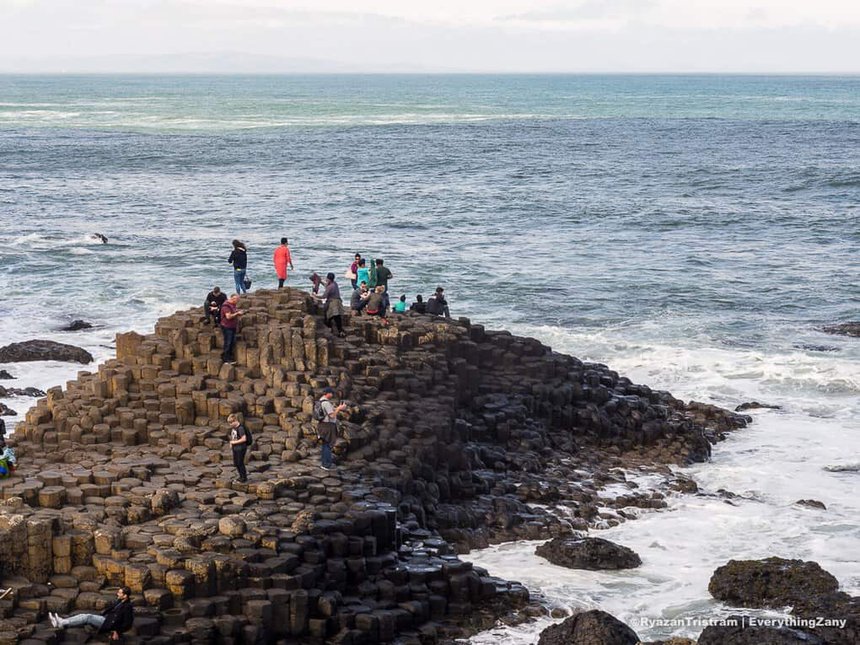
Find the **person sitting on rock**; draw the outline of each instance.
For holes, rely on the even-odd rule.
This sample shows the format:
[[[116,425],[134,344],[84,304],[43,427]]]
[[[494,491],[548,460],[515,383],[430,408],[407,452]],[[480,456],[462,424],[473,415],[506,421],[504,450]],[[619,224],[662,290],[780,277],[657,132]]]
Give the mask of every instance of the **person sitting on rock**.
[[[393,310],[394,313],[405,313],[407,309],[406,295],[404,294],[400,296],[399,301],[394,305]]]
[[[410,311],[414,311],[415,313],[424,314],[427,312],[427,304],[423,300],[423,296],[417,293],[415,302],[412,303],[410,307]]]
[[[371,293],[367,301],[367,304],[365,310],[370,315],[377,315],[385,321],[385,308],[384,303],[385,287],[379,284]]]
[[[218,286],[215,286],[212,291],[207,294],[204,304],[205,324],[210,324],[214,321],[214,325],[219,325],[221,316],[220,311],[222,306],[228,297],[223,293]]]
[[[354,290],[351,296],[350,307],[353,314],[360,314],[362,310],[366,307],[370,293],[368,288],[366,282],[362,281],[357,289]]]
[[[428,313],[438,316],[444,315],[446,318],[450,318],[450,314],[447,301],[444,296],[444,289],[438,286],[433,297],[432,295],[428,300],[426,309]]]
[[[12,476],[16,467],[17,461],[14,451],[10,446],[8,446],[4,438],[0,435],[0,478],[7,478]]]
[[[128,587],[124,586],[118,589],[116,593],[117,599],[107,606],[100,615],[94,614],[78,614],[65,619],[60,617],[55,613],[49,613],[49,618],[54,628],[60,629],[90,625],[97,628],[97,633],[102,634],[108,633],[110,641],[120,641],[122,634],[131,629],[134,619],[134,611],[130,596],[131,592]]]

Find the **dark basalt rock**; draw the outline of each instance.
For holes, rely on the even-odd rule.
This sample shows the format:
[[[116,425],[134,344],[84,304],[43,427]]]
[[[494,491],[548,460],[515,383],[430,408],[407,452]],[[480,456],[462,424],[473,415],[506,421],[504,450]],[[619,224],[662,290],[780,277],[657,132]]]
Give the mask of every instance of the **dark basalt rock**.
[[[75,320],[60,329],[60,331],[76,331],[93,328],[93,324],[83,320]]]
[[[809,351],[820,352],[837,352],[841,349],[838,347],[828,345],[812,344],[803,343],[794,345],[795,348]]]
[[[762,403],[756,401],[751,402],[746,402],[739,405],[735,409],[736,412],[739,412],[751,409],[781,409],[781,406]]]
[[[153,334],[118,334],[115,358],[46,393],[16,426],[17,472],[0,482],[0,514],[0,589],[14,584],[23,605],[0,609],[0,633],[13,631],[25,640],[48,630],[44,610],[98,610],[120,583],[131,587],[138,614],[135,639],[142,643],[212,642],[212,626],[230,642],[447,642],[529,612],[527,590],[460,559],[455,555],[489,543],[563,536],[578,528],[623,521],[622,509],[664,507],[661,493],[638,490],[623,474],[628,469],[685,464],[708,457],[711,443],[748,424],[749,418],[707,404],[683,401],[633,382],[604,366],[556,353],[537,341],[462,321],[399,316],[386,325],[369,316],[346,316],[346,338],[334,336],[325,325],[319,305],[305,292],[287,288],[242,297],[243,325],[234,364],[222,363],[219,330],[200,324],[198,308],[158,320]],[[345,401],[336,471],[321,471],[312,410],[324,387],[334,387]],[[255,438],[248,456],[248,482],[236,481],[224,437],[230,413],[238,413]],[[628,492],[602,501],[601,487],[627,484]],[[581,617],[581,633],[592,634],[600,625]],[[636,637],[610,640],[597,636],[589,643],[636,642]],[[602,505],[620,511],[610,518],[599,512]],[[568,522],[554,512],[563,505]]]
[[[556,565],[574,569],[599,570],[613,570],[634,568],[641,565],[641,559],[635,552],[628,548],[600,538],[557,537],[537,547],[535,553]]]
[[[811,499],[802,499],[795,502],[794,504],[822,510],[827,510],[826,505],[822,502],[817,500]]]
[[[761,626],[748,624],[746,617],[742,616],[730,616],[725,622],[734,622],[736,625],[709,625],[703,631],[698,640],[698,645],[823,645],[826,643],[816,636],[803,631],[782,627]]]
[[[822,330],[827,333],[838,335],[842,335],[854,337],[860,337],[860,322],[845,322],[847,323],[842,323],[824,326]]]
[[[801,618],[817,622],[814,627],[803,628],[819,637],[829,645],[855,645],[860,642],[860,597],[847,595],[844,591],[816,596],[798,601],[792,609],[792,614]],[[845,621],[841,625],[833,621]],[[822,624],[818,624],[821,618],[825,620]]]
[[[537,645],[637,645],[639,639],[637,635],[631,628],[608,613],[598,610],[591,610],[575,614],[558,625],[553,625],[542,631]]]
[[[835,577],[820,567],[817,563],[772,557],[763,560],[731,561],[715,571],[709,583],[708,589],[712,596],[730,605],[759,608],[780,608],[790,605],[807,598],[838,591],[838,582]]]
[[[0,380],[13,380],[16,378],[7,371],[5,370],[0,370]]]
[[[5,397],[17,396],[38,397],[42,397],[46,395],[45,392],[34,387],[18,388],[6,388],[0,385],[0,398]]]
[[[17,412],[16,412],[1,402],[0,403],[0,416],[17,416]]]
[[[92,355],[82,348],[67,344],[46,340],[37,339],[8,345],[0,348],[0,362],[13,362],[46,361],[76,362],[84,364],[88,364],[94,360]]]

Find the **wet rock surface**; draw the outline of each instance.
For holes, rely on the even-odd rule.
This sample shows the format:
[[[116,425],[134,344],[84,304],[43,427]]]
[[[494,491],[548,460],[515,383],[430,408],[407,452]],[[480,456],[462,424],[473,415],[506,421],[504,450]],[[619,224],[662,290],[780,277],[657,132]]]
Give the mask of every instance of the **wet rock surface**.
[[[559,624],[551,626],[542,631],[537,645],[636,645],[640,642],[638,636],[631,628],[608,613],[598,610],[591,610],[575,614]]]
[[[716,570],[709,584],[711,595],[731,605],[755,608],[780,608],[791,606],[790,630],[775,631],[773,627],[760,633],[762,639],[766,637],[775,640],[754,640],[755,631],[747,633],[721,627],[708,635],[712,640],[704,641],[705,631],[698,642],[776,643],[821,642],[830,645],[848,645],[860,642],[860,598],[838,591],[838,580],[814,562],[770,558],[756,561],[732,561]],[[719,636],[724,636],[729,640],[719,641]],[[806,633],[807,641],[793,639],[802,638]],[[743,628],[757,627],[746,623]]]
[[[739,412],[752,409],[781,409],[781,407],[777,405],[768,404],[762,403],[755,401],[750,402],[746,402],[739,405],[735,408],[735,412]]]
[[[486,330],[478,324],[407,315],[385,326],[367,316],[347,319],[347,338],[334,338],[308,294],[287,289],[245,296],[235,365],[220,361],[221,333],[199,323],[197,309],[160,319],[153,334],[118,334],[117,357],[61,387],[51,388],[19,425],[14,436],[20,464],[15,476],[0,483],[0,587],[15,589],[0,605],[0,633],[56,643],[46,613],[97,610],[112,597],[115,585],[130,586],[138,617],[129,642],[342,642],[444,642],[530,613],[527,590],[460,559],[457,554],[495,542],[568,535],[572,527],[609,526],[666,503],[660,493],[638,490],[622,470],[707,459],[711,444],[749,419],[703,403],[687,403],[634,383],[603,366],[554,353],[536,340]],[[346,402],[336,471],[323,471],[312,417],[313,401],[330,385]],[[237,412],[254,435],[246,483],[237,482],[228,446],[226,416]],[[80,633],[66,629],[59,642],[75,642]],[[616,489],[609,498],[600,494],[607,485]]]
[[[614,570],[634,568],[641,565],[641,559],[633,550],[601,538],[575,537],[557,537],[537,547],[535,553],[556,565],[574,569],[599,570]]]
[[[78,331],[93,328],[93,324],[84,320],[76,319],[67,324],[60,328],[60,331]]]
[[[31,340],[0,347],[0,362],[6,363],[36,361],[48,361],[75,362],[83,364],[87,364],[93,361],[92,355],[84,349],[72,345],[46,340]]]
[[[0,370],[0,380],[13,380],[16,378],[6,370]]]
[[[860,321],[856,322],[849,322],[830,325],[825,326],[822,328],[826,333],[856,337],[860,337]]]
[[[779,608],[791,605],[800,600],[838,591],[838,582],[835,577],[821,568],[817,563],[798,560],[791,560],[775,557],[762,560],[732,560],[715,571],[709,583],[708,589],[713,597],[730,605],[760,608]]]
[[[698,640],[698,645],[826,645],[825,641],[810,633],[785,627],[777,627],[750,625],[744,616],[731,616],[726,620],[736,623],[736,626],[722,625],[712,625],[705,627]]]
[[[1,385],[0,386],[0,397],[24,396],[29,397],[42,397],[46,395],[45,392],[34,387],[18,388],[7,388]]]
[[[818,500],[812,499],[802,499],[796,501],[794,504],[820,510],[827,510],[826,505],[822,502]]]

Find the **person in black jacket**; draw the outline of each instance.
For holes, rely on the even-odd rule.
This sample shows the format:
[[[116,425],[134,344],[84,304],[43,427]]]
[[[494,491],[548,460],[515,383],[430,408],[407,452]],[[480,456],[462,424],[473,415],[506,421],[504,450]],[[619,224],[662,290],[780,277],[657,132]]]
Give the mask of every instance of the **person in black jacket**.
[[[218,286],[215,286],[212,291],[207,294],[204,306],[205,320],[208,325],[212,320],[217,327],[220,323],[220,316],[221,307],[228,297],[222,292]]]
[[[91,625],[97,628],[97,634],[110,633],[110,641],[118,641],[123,633],[130,629],[134,620],[134,612],[130,597],[130,589],[124,586],[119,588],[116,593],[117,599],[105,608],[101,615],[93,614],[80,614],[64,619],[53,613],[48,614],[53,627],[61,629],[87,625]]]
[[[450,318],[450,314],[447,300],[445,299],[443,287],[437,287],[434,295],[429,298],[426,304],[426,312],[438,316],[445,316],[446,318]]]
[[[236,294],[247,293],[247,289],[245,286],[245,278],[247,266],[247,250],[244,244],[238,240],[232,240],[233,250],[228,258],[228,262],[233,265]]]

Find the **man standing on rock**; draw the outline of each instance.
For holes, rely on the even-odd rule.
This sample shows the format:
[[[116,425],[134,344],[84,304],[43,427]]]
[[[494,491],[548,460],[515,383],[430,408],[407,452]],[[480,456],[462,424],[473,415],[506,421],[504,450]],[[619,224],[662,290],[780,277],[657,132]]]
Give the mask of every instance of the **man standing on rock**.
[[[345,402],[335,406],[331,400],[334,394],[333,388],[326,387],[318,403],[319,415],[317,433],[322,443],[321,456],[321,468],[328,471],[333,470],[334,463],[332,455],[332,447],[338,436],[337,414],[347,407]]]
[[[248,446],[247,442],[248,434],[244,427],[240,422],[237,414],[230,414],[227,419],[231,429],[230,434],[229,442],[231,446],[234,466],[236,467],[239,477],[239,481],[243,483],[247,481],[247,473],[245,465],[245,459]]]
[[[226,363],[235,363],[233,355],[236,336],[238,328],[239,317],[245,313],[245,312],[236,308],[239,301],[239,295],[234,293],[230,297],[221,307],[221,316],[220,325],[222,330],[224,345],[222,356],[222,361]]]
[[[79,614],[65,619],[61,618],[55,613],[49,613],[49,618],[53,626],[60,629],[90,625],[97,628],[99,634],[110,633],[109,638],[111,642],[119,641],[123,633],[130,629],[134,620],[134,612],[130,597],[131,590],[124,586],[118,589],[116,593],[117,599],[107,606],[101,615],[93,614]]]

